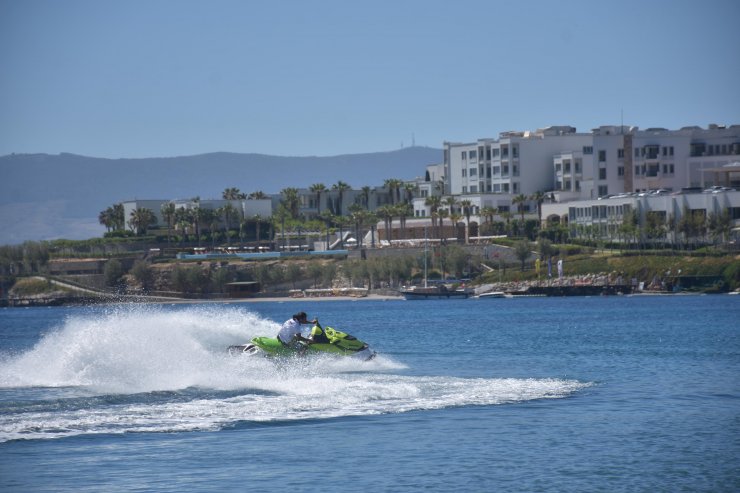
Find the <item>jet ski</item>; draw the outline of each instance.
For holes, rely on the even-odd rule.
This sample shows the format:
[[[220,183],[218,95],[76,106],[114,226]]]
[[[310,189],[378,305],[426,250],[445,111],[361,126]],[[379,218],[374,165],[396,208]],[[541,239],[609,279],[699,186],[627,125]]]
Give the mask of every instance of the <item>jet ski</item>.
[[[314,355],[323,354],[346,357],[350,357],[366,361],[372,359],[376,356],[376,352],[370,349],[368,344],[348,334],[329,327],[324,327],[323,330],[330,342],[324,343],[301,344],[297,347],[286,346],[277,338],[261,336],[254,338],[247,344],[229,346],[228,350],[231,355],[245,354],[250,355],[260,354],[265,356],[278,357],[289,357],[299,355]]]

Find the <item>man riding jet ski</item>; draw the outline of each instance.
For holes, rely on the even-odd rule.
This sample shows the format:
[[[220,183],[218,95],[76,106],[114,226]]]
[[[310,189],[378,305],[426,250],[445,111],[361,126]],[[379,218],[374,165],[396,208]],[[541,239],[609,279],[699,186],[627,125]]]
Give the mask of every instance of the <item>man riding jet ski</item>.
[[[264,337],[254,337],[249,344],[230,346],[229,351],[231,355],[240,353],[253,354],[261,353],[270,356],[287,356],[311,354],[330,354],[340,356],[349,356],[364,360],[372,359],[376,354],[367,344],[348,334],[329,327],[322,328],[317,319],[308,322],[306,312],[299,312],[283,324],[276,338]],[[302,336],[300,325],[310,323],[314,324],[308,338]]]

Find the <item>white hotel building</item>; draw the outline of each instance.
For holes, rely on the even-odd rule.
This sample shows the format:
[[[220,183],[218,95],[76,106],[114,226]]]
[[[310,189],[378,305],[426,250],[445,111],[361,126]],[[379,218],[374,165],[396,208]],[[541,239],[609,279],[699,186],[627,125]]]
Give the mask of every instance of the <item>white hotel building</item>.
[[[579,222],[590,224],[593,215],[575,214],[576,207],[584,211],[616,201],[642,211],[661,210],[669,216],[679,217],[684,209],[702,209],[708,214],[729,208],[736,227],[740,219],[740,191],[724,191],[721,199],[715,194],[705,194],[690,198],[678,196],[716,186],[740,189],[740,125],[725,126],[711,125],[706,129],[694,126],[675,130],[656,128],[641,130],[635,127],[619,126],[602,126],[587,133],[578,133],[575,128],[568,126],[549,127],[531,132],[504,132],[496,139],[481,139],[472,143],[444,143],[443,181],[445,189],[438,194],[455,196],[460,200],[471,200],[475,214],[483,207],[490,206],[502,211],[518,212],[511,199],[520,194],[529,197],[536,192],[545,192],[549,200],[542,204],[543,219],[556,217],[567,222],[579,217]],[[608,207],[604,212],[600,210],[598,221],[621,222],[622,207]],[[432,213],[423,196],[414,202],[415,216],[426,217]],[[675,193],[670,200],[663,197],[654,200],[649,191],[658,191],[659,196]],[[535,212],[536,204],[530,200],[525,206],[526,211]]]

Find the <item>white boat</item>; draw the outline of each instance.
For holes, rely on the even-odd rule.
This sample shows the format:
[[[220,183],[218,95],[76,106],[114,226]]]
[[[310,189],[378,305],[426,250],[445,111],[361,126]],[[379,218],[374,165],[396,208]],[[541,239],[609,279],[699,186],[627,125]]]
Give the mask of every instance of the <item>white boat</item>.
[[[484,299],[485,298],[504,298],[506,297],[506,293],[502,291],[493,291],[491,292],[483,293],[479,295],[478,294],[478,298]]]

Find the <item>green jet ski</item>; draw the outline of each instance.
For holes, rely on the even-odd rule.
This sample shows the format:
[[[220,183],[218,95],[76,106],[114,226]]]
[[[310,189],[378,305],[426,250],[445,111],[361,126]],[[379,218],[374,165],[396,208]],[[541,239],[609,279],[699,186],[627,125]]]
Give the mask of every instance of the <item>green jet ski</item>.
[[[261,354],[267,356],[287,357],[299,354],[304,355],[315,354],[327,354],[337,356],[351,357],[363,360],[369,360],[375,357],[376,353],[364,342],[348,334],[329,327],[324,327],[323,330],[330,342],[326,343],[300,344],[295,347],[285,345],[276,338],[262,336],[253,338],[248,344],[229,346],[228,350],[231,355],[244,354]]]

